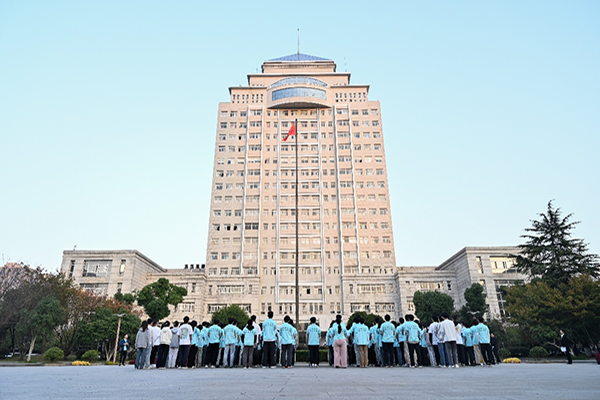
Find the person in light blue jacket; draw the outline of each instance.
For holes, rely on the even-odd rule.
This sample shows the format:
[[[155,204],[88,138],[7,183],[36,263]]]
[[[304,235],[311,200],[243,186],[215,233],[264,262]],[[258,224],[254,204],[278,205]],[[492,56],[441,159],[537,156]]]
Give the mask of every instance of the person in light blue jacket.
[[[261,337],[263,344],[263,367],[266,368],[266,367],[275,368],[276,366],[276,348],[278,339],[277,328],[277,323],[273,319],[273,311],[268,311],[268,319],[263,322]]]
[[[404,318],[400,317],[399,322],[396,328],[396,339],[398,343],[397,350],[396,348],[397,354],[398,362],[400,366],[404,366],[404,357],[405,349],[404,349],[406,337],[404,330],[404,325],[405,321]]]
[[[253,320],[249,319],[246,327],[242,330],[243,342],[243,350],[242,367],[248,370],[251,365],[252,367],[252,361],[254,349],[256,345],[257,339],[257,332],[254,326]]]
[[[207,348],[208,350],[208,329],[211,325],[206,321],[202,322],[202,327],[200,337],[200,343],[201,347],[199,347],[199,353],[197,357],[200,359],[200,365],[205,367],[208,353]]]
[[[391,322],[391,318],[389,314],[386,314],[384,318],[385,322],[381,324],[379,329],[379,333],[381,337],[383,353],[383,366],[389,368],[393,367],[393,359],[395,328]]]
[[[466,365],[470,366],[474,366],[476,365],[475,361],[475,357],[473,343],[473,338],[471,328],[471,324],[465,323],[462,330],[463,341],[465,345],[466,353]]]
[[[234,323],[236,322],[235,318],[230,317],[228,321],[230,323],[223,329],[224,343],[224,354],[223,359],[225,368],[232,368],[234,365],[236,346],[238,342],[238,339],[241,334],[241,332]]]
[[[417,353],[417,349],[420,338],[420,329],[418,325],[414,321],[414,317],[411,313],[406,316],[406,321],[404,324],[404,329],[407,335],[407,339],[409,350],[409,356],[410,360],[411,368],[415,368],[416,364],[415,356],[418,357]]]
[[[307,338],[309,354],[309,367],[319,367],[319,347],[320,343],[321,331],[320,327],[316,323],[316,318],[311,316],[310,321],[311,324],[307,327]]]
[[[219,325],[219,320],[215,319],[213,324],[207,329],[208,347],[207,352],[208,352],[205,365],[205,368],[212,367],[210,368],[215,368],[219,361],[219,348],[221,339],[223,332]]]
[[[357,362],[361,368],[368,368],[368,355],[369,333],[369,328],[364,324],[364,320],[360,315],[355,318],[356,323],[353,327],[353,334],[354,342],[357,346],[359,351],[359,358]]]
[[[494,362],[494,358],[490,341],[491,341],[489,328],[483,323],[485,319],[480,318],[478,328],[479,338],[481,350],[485,364],[491,366]]]
[[[282,368],[290,368],[292,364],[293,352],[293,346],[295,341],[294,336],[294,329],[289,322],[290,322],[290,317],[286,315],[284,318],[284,322],[279,328],[279,332],[281,339],[281,343],[282,347],[281,352],[281,362]]]
[[[335,322],[332,327],[333,333],[334,355],[334,362],[335,368],[347,368],[347,330],[344,323],[342,321],[342,316],[337,314]]]

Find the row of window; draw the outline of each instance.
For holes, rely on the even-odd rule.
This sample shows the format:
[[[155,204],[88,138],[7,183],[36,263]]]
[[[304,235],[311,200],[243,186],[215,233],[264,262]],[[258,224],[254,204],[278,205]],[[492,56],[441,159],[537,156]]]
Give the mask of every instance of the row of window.
[[[361,266],[360,273],[357,266],[345,266],[343,271],[347,274],[381,275],[382,274],[394,274],[395,267],[367,266]],[[219,268],[208,268],[208,276],[229,276],[250,275],[257,275],[258,270],[253,267],[245,267],[241,270],[237,267],[229,268],[225,267]],[[320,267],[307,267],[299,266],[300,275],[321,275]],[[261,275],[277,275],[277,268],[273,267],[261,267]],[[280,275],[295,275],[295,267],[288,267],[282,266],[280,269]],[[340,274],[340,267],[326,267],[325,270],[326,275],[336,275]],[[390,285],[390,291],[393,292],[393,288]],[[330,289],[329,294],[332,294]],[[261,294],[264,294],[261,290]]]
[[[292,116],[300,116],[317,115],[317,109],[304,109],[302,110],[266,110],[266,117],[277,116],[280,112],[283,117]],[[220,115],[222,117],[238,117],[238,111],[232,110],[233,111],[221,110]],[[336,114],[341,115],[348,115],[348,108],[342,108],[336,108]],[[334,113],[333,109],[321,109],[321,116],[329,115],[333,115]],[[262,115],[262,109],[251,110],[251,115]],[[360,115],[369,115],[369,109],[360,109]],[[377,109],[370,109],[370,115],[379,115],[379,110]],[[239,117],[246,117],[248,112],[244,111],[239,111]],[[352,115],[359,115],[359,109],[352,109],[351,111]]]
[[[211,229],[214,231],[241,231],[242,223],[227,223],[225,224],[212,224]],[[381,223],[370,221],[372,222],[359,222],[358,225],[359,229],[380,229],[389,229],[389,222],[381,222]],[[320,230],[320,222],[315,223],[301,223],[300,228],[302,230]],[[244,225],[244,230],[259,230],[259,223],[246,222]],[[295,223],[279,223],[280,230],[295,230]],[[352,221],[345,222],[343,221],[341,225],[342,229],[356,229],[356,223]],[[338,229],[337,223],[331,223],[327,222],[322,225],[325,230],[333,229],[334,230]],[[263,223],[263,230],[269,230],[269,223]],[[277,230],[277,223],[271,223],[271,230]]]
[[[235,185],[235,190],[252,189],[259,189],[260,185],[259,182],[247,182],[246,184],[239,182],[234,185],[234,183],[215,183],[215,190],[233,190]],[[300,188],[305,190],[310,189],[318,189],[321,187],[325,189],[336,189],[336,182],[322,182],[322,186],[319,182],[304,182],[300,184]],[[371,181],[364,182],[362,181],[356,181],[356,188],[360,189],[365,188],[375,188],[375,182]],[[279,184],[279,188],[284,190],[289,189],[295,189],[295,183],[283,182]],[[355,186],[352,181],[340,181],[339,186],[341,188],[351,188]],[[277,187],[275,183],[263,183],[264,189],[276,188]],[[377,188],[385,188],[385,182],[379,181],[377,184]]]
[[[452,282],[447,280],[445,285],[443,281],[416,281],[412,283],[412,285],[410,281],[405,281],[406,290],[409,292],[414,291],[419,291],[423,292],[432,291],[441,291],[445,290],[450,291],[452,290]]]
[[[361,251],[360,254],[361,259],[388,259],[392,258],[392,251]],[[239,260],[240,256],[240,252],[211,252],[209,255],[209,259],[213,261],[222,260]],[[302,251],[298,253],[302,260],[310,260],[321,261],[321,251]],[[289,251],[280,251],[279,256],[280,260],[295,260],[295,253],[289,249]],[[343,254],[344,259],[356,259],[359,254],[355,251],[344,251]],[[275,259],[276,257],[276,252],[270,252],[270,258],[269,256],[269,252],[262,252],[262,260]],[[248,260],[257,259],[257,253],[248,252],[244,254],[244,259]],[[325,251],[325,259],[332,259],[332,252],[328,251]],[[338,259],[340,258],[340,251],[333,251],[333,258]]]
[[[323,313],[323,303],[303,303],[300,305],[302,314],[310,314]],[[292,314],[295,313],[295,304],[291,303],[287,304],[279,304],[278,309],[280,314],[288,313]],[[275,311],[272,307],[272,303],[261,303],[261,315],[265,314],[269,311]],[[330,305],[330,313],[334,314],[341,312],[341,306],[339,302],[335,303],[331,302]]]
[[[357,144],[352,145],[349,143],[343,143],[337,145],[339,151],[349,150],[354,149],[354,151],[381,151],[382,148],[381,144],[363,144],[365,145]],[[235,146],[232,145],[228,146],[218,146],[217,152],[221,153],[226,152],[246,152],[246,146]],[[318,145],[302,145],[299,150],[299,153],[316,152],[318,151]],[[295,152],[295,146],[281,145],[280,148],[280,153],[287,152]],[[248,151],[261,151],[261,145],[257,144],[253,145],[248,145]],[[335,148],[334,145],[329,145],[322,144],[322,151],[328,151],[333,152]],[[264,149],[265,152],[271,152],[271,146],[265,144]],[[272,150],[277,153],[277,146],[273,146]]]
[[[223,121],[219,122],[219,129],[237,129],[258,128],[262,127],[262,120],[253,120],[249,122],[245,122],[241,121],[237,122],[230,121],[230,122]],[[339,127],[346,127],[350,126],[357,127],[379,127],[381,123],[377,120],[352,120],[352,124],[349,120],[337,120],[335,124]],[[311,128],[315,129],[319,126],[315,120],[310,122],[299,122],[299,128]],[[279,123],[274,121],[265,121],[265,128],[279,128]],[[320,125],[322,128],[327,127],[334,127],[334,121],[321,121]],[[283,121],[281,124],[281,128],[291,128],[294,122]],[[276,139],[278,135],[274,134],[272,138]],[[219,134],[220,137],[224,134]]]
[[[372,194],[367,195],[359,194],[355,196],[357,202],[370,201],[368,202],[377,201],[387,201],[387,195],[383,194],[376,195]],[[214,196],[212,200],[216,203],[237,201],[235,202],[243,202],[243,196]],[[300,202],[304,202],[319,201],[319,195],[300,195]],[[279,199],[281,203],[293,203],[295,200],[294,196],[282,194]],[[246,195],[246,203],[255,203],[260,202],[260,196],[256,195]],[[350,194],[341,194],[339,197],[341,202],[346,202],[344,201],[353,202],[354,200],[354,196]],[[267,195],[262,197],[264,202],[270,202],[268,201],[277,202],[279,197],[275,195],[271,196]],[[331,201],[333,202],[337,201],[337,195],[331,195]],[[329,196],[324,194],[324,201],[329,203]],[[324,215],[329,215],[328,210],[324,209]],[[338,215],[332,212],[332,215]]]
[[[213,209],[213,217],[232,217],[230,216],[238,217],[242,216],[242,209],[234,210],[227,210]],[[312,209],[300,209],[300,216],[320,216],[320,208],[314,208]],[[357,211],[358,215],[378,215],[378,208],[358,208]],[[295,216],[296,214],[295,209],[279,209],[279,216]],[[260,214],[258,209],[249,209],[251,208],[245,210],[244,215],[248,217],[257,216]],[[342,215],[353,215],[356,209],[352,208],[341,208],[340,213]],[[388,208],[379,208],[379,215],[388,215]],[[330,215],[330,209],[323,209],[323,213],[326,217]],[[269,209],[263,209],[263,216],[269,216]],[[331,209],[331,216],[337,216],[337,209]],[[277,209],[272,209],[270,215],[273,216],[277,216]]]
[[[357,157],[354,159],[354,163],[364,163],[370,163],[374,161],[377,163],[383,163],[383,157],[379,156],[366,156],[364,157]],[[232,165],[236,164],[235,159],[229,159],[217,158],[217,165]],[[295,156],[291,155],[290,156],[282,155],[281,164],[295,164]],[[258,157],[248,157],[248,164],[260,164],[262,160]],[[345,162],[352,162],[352,158],[349,156],[340,156],[337,158],[338,163]],[[309,164],[309,158],[305,157],[300,157],[300,164]],[[314,164],[319,164],[319,157],[311,157],[310,162]],[[327,157],[320,157],[320,163],[327,163]],[[334,164],[336,161],[335,157],[329,157],[329,163]],[[243,158],[238,158],[237,164],[244,164]],[[264,164],[268,164],[271,163],[270,158],[264,159]],[[276,158],[272,160],[273,165],[278,163],[278,159]],[[232,148],[236,146],[228,146]],[[226,148],[223,152],[227,151]]]
[[[379,236],[359,236],[358,242],[362,244],[377,244],[382,243],[387,244],[391,244],[391,236],[384,236],[380,238]],[[227,237],[220,238],[218,237],[211,237],[211,245],[227,245],[231,244],[236,245],[241,245],[241,237],[235,237],[231,238]],[[305,245],[313,244],[316,245],[321,245],[321,237],[300,237],[300,244]],[[295,237],[280,237],[279,242],[280,245],[295,245],[296,243]],[[357,239],[355,236],[343,236],[341,240],[344,244],[353,244],[357,243]],[[341,239],[337,236],[324,238],[325,244],[339,244],[340,240]],[[249,245],[259,243],[258,237],[244,237],[244,244]],[[269,237],[262,237],[262,245],[269,245]],[[270,237],[270,241],[272,245],[276,244],[278,240],[274,237]]]
[[[265,177],[273,176],[274,177],[278,175],[278,170],[272,170],[265,169],[261,171],[261,169],[245,169],[240,170],[216,170],[215,173],[216,177],[243,177],[244,175],[251,176],[260,176],[261,174]],[[351,175],[353,174],[359,176],[365,175],[369,176],[378,175],[384,175],[384,171],[383,168],[379,169],[367,168],[368,169],[357,168],[353,170],[352,168],[339,168],[337,171],[339,175]],[[301,169],[299,176],[303,177],[307,177],[311,176],[318,177],[321,171],[317,168],[311,168],[309,169]],[[280,176],[291,177],[295,177],[295,169],[282,169],[279,171]],[[335,169],[322,169],[322,175],[325,176],[329,175],[333,176],[337,173]]]
[[[226,307],[229,305],[227,304],[207,304],[207,313],[210,314],[217,312],[221,309]],[[252,314],[252,309],[250,304],[235,304],[244,310],[249,314]]]
[[[352,134],[348,131],[337,131],[337,138],[350,138],[351,135],[354,139],[381,139],[381,132],[353,132]],[[218,133],[218,141],[233,140],[246,141],[246,133],[239,134],[227,133]],[[301,133],[299,137],[303,140],[308,140],[309,138],[313,140],[318,140],[318,133]],[[250,132],[248,135],[248,139],[261,139],[261,132]],[[323,132],[321,135],[321,139],[334,139],[334,134],[331,132],[327,133]],[[265,140],[278,140],[278,134],[265,134]],[[283,137],[286,137],[285,133]]]
[[[263,102],[264,96],[262,93],[251,94],[247,94],[241,93],[243,94],[232,94],[231,98],[231,102],[234,103],[249,103],[251,98],[252,103],[256,103]]]
[[[384,312],[395,312],[395,303],[375,303],[374,307],[369,303],[350,303],[350,309],[351,313],[357,312],[361,312],[361,311],[369,313],[374,310],[375,313]]]

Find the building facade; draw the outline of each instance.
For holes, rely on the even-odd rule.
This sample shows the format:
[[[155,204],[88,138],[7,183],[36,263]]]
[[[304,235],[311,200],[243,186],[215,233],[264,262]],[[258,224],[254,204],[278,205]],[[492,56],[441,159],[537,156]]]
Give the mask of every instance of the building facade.
[[[357,293],[356,279],[344,280],[344,290],[347,294],[346,308],[342,312],[346,317],[359,310],[384,315],[388,313],[397,317],[415,311],[413,297],[415,292],[438,291],[450,295],[454,300],[456,310],[465,305],[464,291],[474,283],[481,283],[484,287],[490,309],[487,316],[502,320],[505,316],[501,287],[524,281],[525,277],[512,269],[514,261],[512,256],[518,253],[518,247],[465,247],[438,266],[404,266],[394,268],[392,273],[382,277],[372,273],[362,275],[360,283],[392,286],[393,290],[384,297],[376,293]],[[186,288],[188,293],[183,302],[173,309],[171,318],[180,320],[186,315],[199,321],[210,320],[212,313],[220,308],[232,304],[239,305],[249,313],[254,313],[264,320],[266,311],[252,309],[252,304],[256,304],[256,300],[248,299],[244,294],[218,291],[220,279],[231,285],[244,287],[244,293],[255,293],[257,277],[249,278],[243,275],[232,277],[226,276],[214,278],[208,275],[207,268],[202,265],[186,265],[182,268],[164,269],[138,251],[124,250],[91,251],[80,250],[63,252],[62,272],[74,279],[81,287],[99,294],[112,296],[117,292],[130,292],[166,277],[171,283]],[[325,327],[335,316],[336,310],[328,315],[321,316],[320,323]],[[316,314],[307,307],[302,313],[301,322]],[[283,309],[274,309],[277,320],[282,320],[284,315],[290,313]],[[388,304],[393,304],[392,310]]]
[[[396,312],[395,287],[389,283],[396,265],[380,107],[379,102],[368,99],[369,86],[350,84],[350,73],[336,71],[336,64],[331,60],[298,54],[263,62],[262,73],[248,74],[248,86],[229,88],[231,101],[219,104],[206,264],[207,272],[207,294],[215,296],[216,303],[207,303],[207,309],[214,310],[224,305],[219,296],[237,297],[240,303],[253,312],[295,313],[296,183],[296,160],[298,164],[299,275],[301,323],[312,315],[322,320],[329,320],[332,314],[346,312],[363,304],[366,298],[378,298],[387,311]],[[283,140],[296,120],[298,136]],[[239,276],[244,277],[244,285],[240,284]]]
[[[357,310],[391,315],[395,318],[412,310],[412,293],[417,290],[442,290],[454,296],[457,305],[461,304],[461,288],[483,280],[494,295],[495,282],[489,276],[477,276],[477,260],[467,248],[438,267],[396,267],[393,233],[380,103],[369,98],[369,84],[350,84],[350,72],[337,72],[335,61],[299,53],[263,62],[261,73],[248,74],[248,86],[229,87],[230,101],[219,104],[211,195],[206,264],[165,270],[138,252],[108,252],[64,251],[62,269],[84,288],[109,295],[119,291],[128,292],[163,277],[188,289],[188,297],[174,312],[176,318],[187,314],[199,320],[209,319],[212,313],[229,304],[238,304],[251,314],[264,315],[272,309],[280,320],[286,314],[295,315],[296,216],[298,220],[300,323],[305,323],[314,315],[324,326],[338,314],[349,315]],[[296,120],[296,136],[285,139]],[[506,247],[497,254],[511,254]],[[296,179],[298,183],[298,196],[296,200]]]

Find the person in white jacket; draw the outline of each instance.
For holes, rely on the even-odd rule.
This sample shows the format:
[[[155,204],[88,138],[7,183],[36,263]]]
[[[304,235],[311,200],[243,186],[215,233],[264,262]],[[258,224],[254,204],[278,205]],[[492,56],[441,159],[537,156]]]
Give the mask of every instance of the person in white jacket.
[[[441,314],[442,321],[439,328],[443,333],[444,337],[444,341],[446,353],[446,360],[447,364],[452,368],[459,367],[458,363],[457,342],[455,325],[453,321],[449,317],[445,312]]]
[[[156,364],[156,368],[165,369],[167,361],[171,342],[173,334],[170,327],[170,322],[166,321],[161,327],[159,339],[159,346]]]

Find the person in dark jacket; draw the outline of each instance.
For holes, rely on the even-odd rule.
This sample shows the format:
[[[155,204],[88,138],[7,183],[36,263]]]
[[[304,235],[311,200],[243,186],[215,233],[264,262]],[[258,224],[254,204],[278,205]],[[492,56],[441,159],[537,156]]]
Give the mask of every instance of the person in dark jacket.
[[[496,361],[495,363],[500,365],[501,361],[499,354],[499,346],[497,338],[496,338],[494,333],[491,333],[491,342],[492,350],[494,357]]]
[[[567,357],[567,364],[572,364],[572,359],[570,351],[570,342],[564,332],[564,331],[560,330],[561,340],[560,338],[560,343],[561,351],[566,353]]]
[[[119,366],[124,366],[127,356],[127,354],[130,348],[130,344],[128,339],[128,335],[126,334],[123,339],[120,340],[119,345],[119,351],[120,355],[119,362]]]

